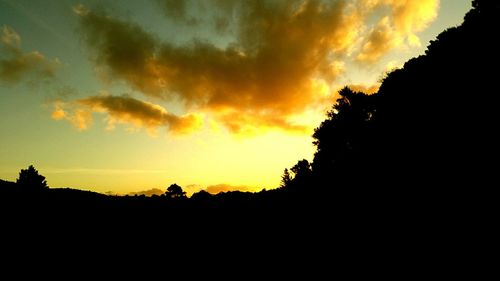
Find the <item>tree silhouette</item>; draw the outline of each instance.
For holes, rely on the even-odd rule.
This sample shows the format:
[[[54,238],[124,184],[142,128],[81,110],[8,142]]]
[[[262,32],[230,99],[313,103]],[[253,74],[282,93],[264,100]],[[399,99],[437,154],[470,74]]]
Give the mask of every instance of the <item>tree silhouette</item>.
[[[307,160],[304,159],[299,161],[289,170],[285,169],[282,177],[281,188],[285,188],[289,190],[296,190],[310,183],[311,178],[312,174],[311,165]]]
[[[311,166],[309,162],[307,160],[303,159],[303,160],[298,161],[296,165],[295,165],[290,169],[293,174],[293,180],[298,181],[304,182],[308,180],[310,176],[311,172]]]
[[[288,169],[286,168],[285,168],[283,173],[280,187],[283,188],[285,188],[289,186],[292,180],[291,176]]]
[[[178,185],[174,183],[168,187],[166,192],[165,193],[166,197],[174,199],[186,198],[186,194],[179,185]]]
[[[339,93],[340,96],[333,108],[327,114],[327,118],[315,131],[313,135],[314,141],[313,143],[317,148],[312,165],[312,171],[316,180],[316,184],[329,184],[333,174],[343,175],[347,176],[349,172],[356,170],[357,173],[363,173],[359,169],[360,163],[364,162],[363,157],[370,153],[370,144],[374,134],[373,122],[376,118],[376,96],[369,96],[361,92],[355,92],[345,86]],[[340,178],[336,178],[338,183],[343,180]]]
[[[44,176],[40,175],[33,165],[31,165],[26,169],[21,169],[20,174],[19,172],[19,177],[16,182],[18,186],[22,187],[23,189],[30,190],[43,190],[48,188],[48,186]]]

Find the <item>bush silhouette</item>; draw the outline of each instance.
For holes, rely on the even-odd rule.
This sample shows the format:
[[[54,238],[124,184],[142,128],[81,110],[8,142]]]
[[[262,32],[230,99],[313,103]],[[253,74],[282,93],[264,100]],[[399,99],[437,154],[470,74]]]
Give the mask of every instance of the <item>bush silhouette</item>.
[[[21,169],[20,174],[19,172],[19,177],[16,182],[17,185],[24,189],[29,190],[44,190],[48,188],[48,186],[44,176],[40,175],[33,165],[31,165],[26,169]]]

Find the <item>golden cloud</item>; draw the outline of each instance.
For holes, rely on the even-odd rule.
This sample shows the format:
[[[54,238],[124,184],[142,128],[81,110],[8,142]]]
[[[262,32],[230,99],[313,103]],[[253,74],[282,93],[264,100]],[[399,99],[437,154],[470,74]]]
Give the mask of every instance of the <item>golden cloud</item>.
[[[421,46],[420,40],[416,33],[423,31],[437,16],[440,0],[421,0],[417,1],[411,0],[361,0],[366,13],[376,10],[379,7],[389,7],[391,11],[390,15],[384,16],[370,32],[365,39],[360,53],[358,54],[357,59],[362,62],[373,63],[378,61],[385,54],[396,47],[407,46]]]
[[[380,20],[378,24],[373,28],[368,36],[366,41],[363,46],[361,52],[357,57],[358,61],[372,63],[379,61],[379,59],[394,47],[400,44],[399,38],[395,34],[395,32],[391,26],[388,17],[384,17],[384,18]]]
[[[93,120],[91,112],[85,109],[79,108],[75,108],[75,104],[67,103],[60,101],[56,101],[54,104],[54,109],[51,116],[54,120],[65,120],[69,122],[73,125],[80,131],[88,129],[92,125]]]
[[[352,90],[356,92],[362,92],[369,95],[378,92],[380,85],[381,84],[377,84],[369,86],[360,84],[351,84],[346,87],[348,87]]]
[[[394,26],[400,33],[409,36],[414,35],[414,33],[422,31],[428,26],[430,22],[434,21],[437,16],[440,2],[439,0],[407,0],[405,1],[395,0],[389,1],[393,8]]]
[[[80,16],[88,44],[95,50],[95,62],[114,78],[122,79],[135,89],[147,95],[169,99],[179,97],[188,108],[210,113],[220,122],[233,132],[245,132],[265,128],[279,128],[289,131],[303,131],[304,125],[290,123],[289,117],[302,112],[315,100],[315,94],[312,90],[313,78],[320,77],[333,81],[339,74],[338,62],[327,57],[345,52],[357,29],[356,22],[352,20],[352,14],[345,12],[345,2],[326,4],[316,1],[305,2],[299,7],[286,1],[273,3],[250,1],[240,2],[240,16],[238,42],[224,49],[205,42],[196,42],[181,47],[168,42],[160,42],[152,35],[146,32],[137,25],[92,12]]]
[[[200,115],[190,114],[182,116],[177,116],[168,112],[162,107],[158,105],[136,99],[126,95],[119,96],[103,95],[99,95],[77,100],[69,104],[58,102],[55,103],[55,108],[52,114],[52,118],[56,120],[65,120],[69,121],[76,127],[81,130],[87,129],[92,121],[92,113],[95,112],[106,114],[107,129],[113,130],[117,124],[126,124],[131,125],[130,129],[143,128],[147,129],[150,134],[155,135],[158,128],[163,127],[168,128],[168,131],[175,134],[187,134],[199,128],[203,124]]]
[[[14,84],[29,76],[34,82],[55,78],[55,71],[59,68],[60,64],[59,59],[50,60],[46,59],[44,55],[37,51],[25,53],[21,50],[21,37],[10,27],[5,25],[1,27],[0,38],[0,81],[6,84]]]
[[[148,96],[168,100],[177,99],[183,102],[188,111],[205,113],[234,133],[252,133],[268,130],[280,129],[290,132],[310,133],[310,124],[297,124],[292,121],[325,98],[323,93],[317,93],[318,80],[328,87],[344,72],[343,64],[351,56],[363,62],[373,63],[397,45],[398,37],[414,41],[414,33],[423,29],[434,17],[438,1],[399,1],[377,0],[341,1],[292,0],[288,1],[234,1],[220,0],[212,2],[210,7],[206,2],[158,0],[169,18],[175,20],[196,18],[189,13],[194,5],[205,5],[204,9],[213,10],[215,29],[223,32],[230,25],[235,34],[234,41],[224,47],[217,46],[209,42],[197,40],[185,45],[160,40],[134,23],[114,18],[108,15],[79,7],[77,11],[86,41],[93,53],[93,59],[100,71],[111,79],[124,81],[130,86]],[[365,22],[373,9],[382,5],[391,6],[391,15],[382,18],[374,28],[366,28]]]

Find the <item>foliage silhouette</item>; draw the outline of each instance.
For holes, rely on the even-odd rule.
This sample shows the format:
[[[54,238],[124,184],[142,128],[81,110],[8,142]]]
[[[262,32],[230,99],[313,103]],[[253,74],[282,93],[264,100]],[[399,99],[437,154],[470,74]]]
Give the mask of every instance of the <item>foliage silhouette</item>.
[[[48,188],[48,186],[44,176],[40,175],[33,165],[31,165],[26,169],[21,169],[20,174],[19,172],[19,177],[16,182],[17,185],[22,188],[26,190],[43,190]]]
[[[290,190],[295,190],[304,187],[311,179],[312,172],[310,163],[304,159],[299,161],[290,170],[285,169],[283,174],[282,179],[281,187]]]
[[[280,187],[281,188],[285,188],[291,185],[292,178],[290,174],[288,169],[286,168],[285,168],[283,173],[281,182]]]
[[[165,193],[166,197],[174,199],[182,199],[186,198],[186,194],[179,185],[175,184],[170,185]]]

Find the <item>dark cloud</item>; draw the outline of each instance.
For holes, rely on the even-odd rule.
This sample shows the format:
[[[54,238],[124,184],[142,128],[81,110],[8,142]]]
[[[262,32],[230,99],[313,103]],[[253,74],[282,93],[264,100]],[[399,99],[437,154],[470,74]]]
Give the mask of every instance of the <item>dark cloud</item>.
[[[160,78],[156,64],[155,55],[158,49],[158,43],[155,37],[147,33],[138,26],[114,19],[104,15],[100,15],[89,11],[83,10],[85,8],[79,8],[85,12],[79,12],[88,45],[97,51],[94,58],[97,65],[103,69],[100,70],[113,78],[120,78],[125,80],[129,83],[136,89],[146,93],[152,94],[159,93],[158,89],[162,89]]]
[[[277,129],[293,132],[310,132],[309,124],[300,124],[292,121],[330,94],[329,86],[343,73],[342,63],[350,57],[371,63],[396,46],[397,38],[402,37],[413,40],[414,33],[422,29],[432,18],[433,0],[425,0],[421,6],[414,1],[367,0],[349,1],[319,1],[312,0],[268,1],[264,0],[248,1],[158,1],[172,18],[188,18],[197,16],[189,13],[191,7],[197,3],[210,11],[215,10],[215,22],[220,32],[227,30],[229,25],[235,30],[235,40],[224,49],[205,41],[197,41],[184,45],[179,45],[174,42],[162,41],[135,24],[92,11],[78,12],[86,40],[93,52],[96,63],[103,73],[122,80],[146,95],[167,100],[176,98],[184,102],[187,110],[206,113],[234,133],[255,133],[262,130]],[[372,9],[384,5],[391,7],[391,14],[365,35],[365,22]],[[318,94],[318,84],[327,85],[321,88],[322,94]]]
[[[26,53],[21,50],[21,37],[10,27],[5,25],[1,27],[0,42],[0,82],[6,84],[14,84],[19,82],[28,77],[33,82],[48,80],[55,77],[55,71],[59,68],[60,64],[58,59],[51,60],[47,59],[44,55],[37,51]]]

